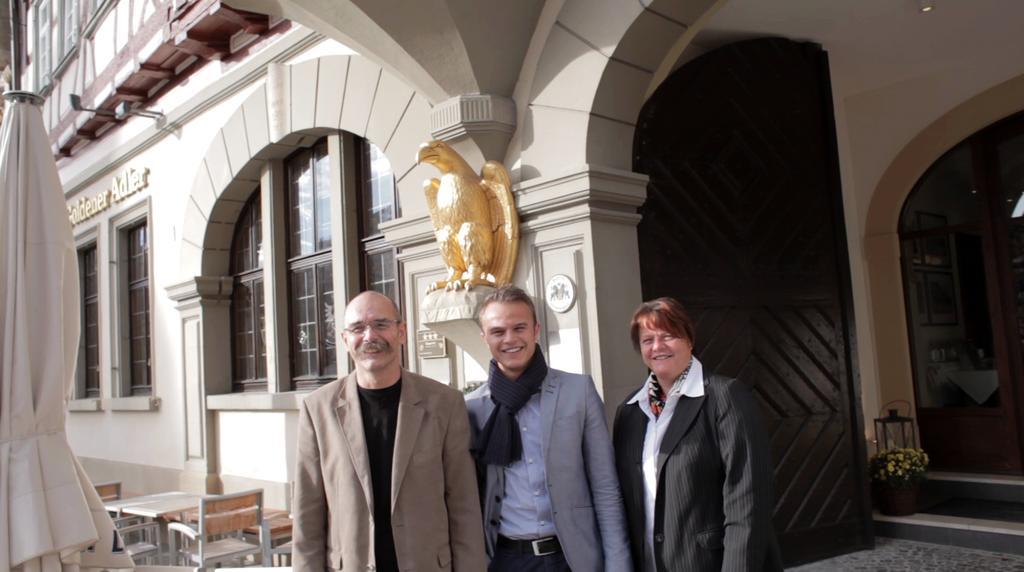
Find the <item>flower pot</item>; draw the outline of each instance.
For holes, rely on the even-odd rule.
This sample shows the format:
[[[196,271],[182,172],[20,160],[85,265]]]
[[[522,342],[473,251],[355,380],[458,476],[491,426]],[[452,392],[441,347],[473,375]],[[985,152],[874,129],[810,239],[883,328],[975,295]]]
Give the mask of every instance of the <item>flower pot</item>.
[[[906,488],[896,488],[884,486],[878,486],[876,489],[879,509],[882,514],[892,516],[904,516],[914,514],[917,510],[918,485],[917,484]]]

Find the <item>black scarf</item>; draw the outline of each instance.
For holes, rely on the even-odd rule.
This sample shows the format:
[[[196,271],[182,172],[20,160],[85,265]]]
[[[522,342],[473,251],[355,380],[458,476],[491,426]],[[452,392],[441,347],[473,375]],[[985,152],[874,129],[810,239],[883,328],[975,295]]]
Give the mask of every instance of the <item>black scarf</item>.
[[[522,456],[522,442],[515,416],[522,406],[526,404],[534,393],[539,391],[548,371],[545,359],[539,347],[537,347],[531,361],[520,377],[514,381],[508,379],[501,371],[495,360],[491,360],[488,382],[495,407],[472,447],[473,453],[481,463],[504,466],[519,460]]]

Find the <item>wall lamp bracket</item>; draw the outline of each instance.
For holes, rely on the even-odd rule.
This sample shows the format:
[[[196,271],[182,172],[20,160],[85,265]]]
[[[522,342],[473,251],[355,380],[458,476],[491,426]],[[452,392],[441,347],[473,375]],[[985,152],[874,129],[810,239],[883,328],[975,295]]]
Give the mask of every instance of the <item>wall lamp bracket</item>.
[[[161,111],[155,110],[136,108],[132,108],[128,102],[121,102],[116,107],[114,113],[116,118],[120,120],[130,116],[138,116],[145,117],[159,121],[163,119],[164,115]]]
[[[87,108],[82,105],[80,95],[73,93],[69,95],[70,104],[73,110],[78,111],[83,111],[95,113],[97,115],[116,117],[115,112],[110,110],[94,108]]]
[[[140,109],[132,108],[128,102],[122,102],[117,105],[114,110],[84,107],[81,102],[81,96],[77,94],[69,94],[70,104],[73,110],[90,112],[100,115],[114,118],[119,121],[131,116],[136,116],[147,117],[159,121],[164,118],[164,114],[158,110]]]

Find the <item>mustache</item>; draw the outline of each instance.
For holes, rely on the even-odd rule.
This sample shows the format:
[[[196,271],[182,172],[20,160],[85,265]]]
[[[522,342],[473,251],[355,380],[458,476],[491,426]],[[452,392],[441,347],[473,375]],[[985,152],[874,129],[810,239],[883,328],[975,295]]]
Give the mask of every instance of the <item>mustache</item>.
[[[356,353],[362,354],[368,351],[374,351],[378,352],[390,350],[392,345],[386,341],[383,340],[379,341],[367,341],[362,343]]]

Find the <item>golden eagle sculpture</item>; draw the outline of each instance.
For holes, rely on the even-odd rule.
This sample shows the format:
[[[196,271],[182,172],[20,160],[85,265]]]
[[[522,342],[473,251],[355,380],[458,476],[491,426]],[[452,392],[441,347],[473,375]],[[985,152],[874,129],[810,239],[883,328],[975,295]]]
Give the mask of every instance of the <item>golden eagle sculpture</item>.
[[[416,162],[434,165],[442,176],[424,181],[424,189],[440,252],[448,270],[448,277],[430,285],[428,292],[440,289],[451,290],[468,289],[478,285],[500,286],[511,281],[517,256],[519,236],[519,222],[508,172],[502,164],[496,161],[487,161],[479,176],[462,157],[445,142],[436,140],[420,146]]]

